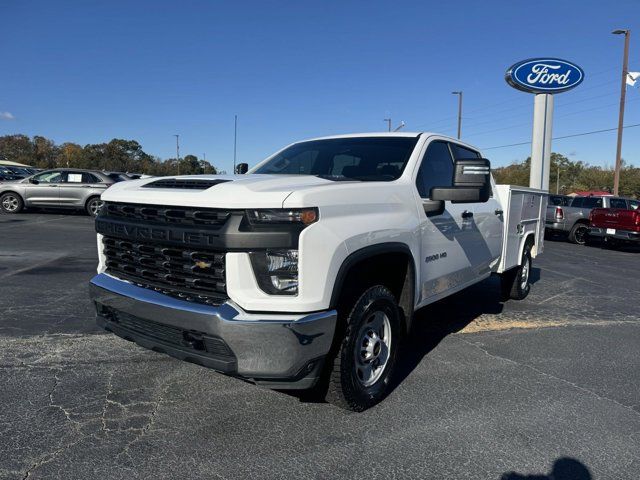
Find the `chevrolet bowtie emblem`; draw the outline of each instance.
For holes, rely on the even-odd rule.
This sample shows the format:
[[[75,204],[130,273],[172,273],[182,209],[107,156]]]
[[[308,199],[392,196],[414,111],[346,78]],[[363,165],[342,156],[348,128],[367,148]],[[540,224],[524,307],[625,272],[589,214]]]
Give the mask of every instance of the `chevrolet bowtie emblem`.
[[[211,267],[213,265],[209,262],[203,261],[200,260],[195,262],[195,266],[201,269],[206,269]]]

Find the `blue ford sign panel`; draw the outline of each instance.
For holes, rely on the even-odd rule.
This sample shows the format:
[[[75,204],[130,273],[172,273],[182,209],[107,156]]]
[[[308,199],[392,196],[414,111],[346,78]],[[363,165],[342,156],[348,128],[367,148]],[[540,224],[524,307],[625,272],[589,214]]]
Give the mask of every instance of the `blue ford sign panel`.
[[[508,69],[505,76],[506,80],[512,87],[526,92],[535,93],[545,93],[549,94],[560,93],[572,89],[581,83],[584,78],[584,72],[579,66],[567,61],[555,58],[538,58],[521,61],[515,64]]]

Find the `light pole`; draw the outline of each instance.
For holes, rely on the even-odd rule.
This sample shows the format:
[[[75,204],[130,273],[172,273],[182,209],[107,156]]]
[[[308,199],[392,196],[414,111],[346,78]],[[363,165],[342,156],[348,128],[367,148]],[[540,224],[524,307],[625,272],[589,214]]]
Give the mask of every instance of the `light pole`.
[[[624,34],[625,38],[623,58],[622,75],[621,90],[619,116],[617,140],[616,160],[614,176],[614,195],[619,195],[619,187],[621,164],[621,154],[625,103],[626,89],[626,80],[628,72],[628,56],[629,50],[630,30],[614,30],[612,33],[617,35]]]
[[[174,135],[176,138],[176,155],[178,170],[178,175],[180,172],[180,163],[179,150],[179,134],[174,134]]]
[[[237,115],[235,115],[234,118],[234,143],[233,164],[233,173],[235,176],[236,172],[237,152]]]
[[[384,118],[386,119],[382,120],[388,123],[388,131],[391,132],[391,123],[392,119],[390,118]]]
[[[451,93],[458,96],[458,123],[457,138],[460,139],[461,137],[461,132],[462,112],[462,108],[463,92],[461,91],[455,91]]]

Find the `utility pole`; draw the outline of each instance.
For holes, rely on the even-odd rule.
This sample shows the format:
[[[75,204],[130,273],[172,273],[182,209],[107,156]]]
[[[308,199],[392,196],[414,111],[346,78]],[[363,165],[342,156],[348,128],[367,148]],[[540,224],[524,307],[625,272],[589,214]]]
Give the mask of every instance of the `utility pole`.
[[[386,118],[382,121],[384,121],[388,123],[388,131],[391,132],[391,125],[392,119],[390,118]]]
[[[235,176],[236,172],[237,152],[237,115],[235,115],[234,118],[234,144],[233,165],[233,173]]]
[[[176,138],[176,155],[178,170],[178,174],[180,174],[180,165],[179,146],[179,134],[174,134],[174,135]]]
[[[630,30],[616,30],[611,33],[619,35],[624,34],[625,38],[623,58],[621,90],[619,116],[617,140],[616,160],[614,178],[614,194],[616,197],[619,193],[619,188],[621,164],[623,127],[626,91],[626,81],[628,73],[628,58],[629,50]]]
[[[458,96],[458,121],[457,134],[457,138],[460,139],[461,137],[461,132],[462,112],[462,108],[463,92],[461,91],[455,91],[451,93]]]

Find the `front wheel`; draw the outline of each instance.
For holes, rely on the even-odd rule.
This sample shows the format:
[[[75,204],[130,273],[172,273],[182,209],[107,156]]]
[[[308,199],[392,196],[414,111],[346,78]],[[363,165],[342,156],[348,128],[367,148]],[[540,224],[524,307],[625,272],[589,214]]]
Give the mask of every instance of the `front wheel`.
[[[20,212],[24,207],[24,203],[21,197],[17,193],[9,192],[2,195],[0,199],[0,207],[4,213],[14,214]]]
[[[85,209],[88,214],[93,217],[96,217],[98,214],[103,202],[101,201],[99,197],[92,197],[87,201]]]
[[[394,296],[385,286],[379,285],[367,289],[353,305],[347,319],[347,324],[337,352],[330,368],[328,390],[326,396],[327,401],[344,409],[355,411],[363,411],[381,401],[388,393],[402,335],[400,311]]]

